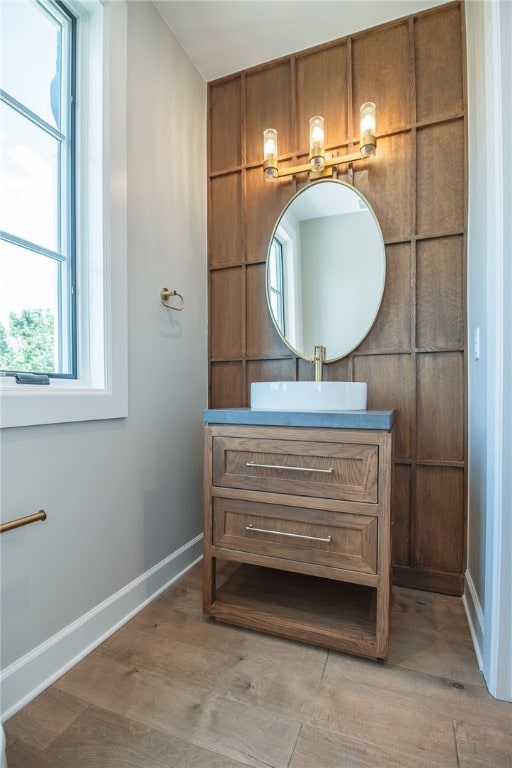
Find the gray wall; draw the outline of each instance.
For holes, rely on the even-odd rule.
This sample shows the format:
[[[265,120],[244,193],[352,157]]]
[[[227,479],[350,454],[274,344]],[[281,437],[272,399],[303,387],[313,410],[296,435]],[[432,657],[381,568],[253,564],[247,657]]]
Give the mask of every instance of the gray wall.
[[[2,430],[2,519],[12,519],[45,508],[48,520],[1,536],[1,664],[3,668],[23,656],[199,534],[202,529],[202,412],[207,400],[206,344],[206,86],[151,2],[128,3],[128,91],[127,95],[129,412],[127,419]],[[168,312],[160,305],[159,290],[162,285],[179,290],[186,299],[183,313]],[[179,133],[179,115],[187,129]]]

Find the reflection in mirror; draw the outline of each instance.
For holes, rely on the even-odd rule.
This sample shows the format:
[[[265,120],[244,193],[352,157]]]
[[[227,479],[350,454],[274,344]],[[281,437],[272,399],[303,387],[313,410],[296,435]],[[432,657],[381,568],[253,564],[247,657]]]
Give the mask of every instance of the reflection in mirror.
[[[310,360],[316,345],[326,347],[325,360],[331,362],[345,356],[362,342],[372,326],[381,303],[384,288],[386,264],[383,238],[378,222],[366,199],[351,186],[339,181],[318,181],[296,194],[285,208],[274,228],[267,255],[266,287],[268,304],[274,324],[285,342],[296,355]]]

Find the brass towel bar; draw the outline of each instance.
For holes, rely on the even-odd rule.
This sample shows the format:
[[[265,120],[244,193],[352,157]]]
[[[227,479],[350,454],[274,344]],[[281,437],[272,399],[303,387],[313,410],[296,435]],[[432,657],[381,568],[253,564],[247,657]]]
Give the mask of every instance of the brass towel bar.
[[[10,530],[38,521],[42,521],[46,520],[47,516],[45,510],[40,510],[36,513],[23,517],[4,523],[0,523],[0,534]]]

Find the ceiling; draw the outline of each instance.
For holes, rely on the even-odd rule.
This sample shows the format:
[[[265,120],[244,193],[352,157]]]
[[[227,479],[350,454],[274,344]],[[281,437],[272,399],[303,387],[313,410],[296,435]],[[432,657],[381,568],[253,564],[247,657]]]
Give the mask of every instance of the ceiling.
[[[152,0],[206,82],[254,66],[258,64],[345,36],[446,2],[445,0],[190,0]]]

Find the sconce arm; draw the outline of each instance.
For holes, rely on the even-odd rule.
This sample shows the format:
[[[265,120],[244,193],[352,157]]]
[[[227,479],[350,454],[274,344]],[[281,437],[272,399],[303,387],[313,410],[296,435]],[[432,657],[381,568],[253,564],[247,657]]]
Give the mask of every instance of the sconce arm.
[[[324,175],[332,175],[332,167],[366,159],[359,151],[352,153],[348,153],[344,155],[325,158],[324,163],[324,171],[327,169],[327,172],[319,172],[320,173],[311,172],[311,166],[310,162],[294,166],[278,168],[277,175],[278,178],[287,176],[303,172],[310,171],[313,178],[320,177]]]

